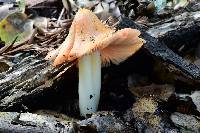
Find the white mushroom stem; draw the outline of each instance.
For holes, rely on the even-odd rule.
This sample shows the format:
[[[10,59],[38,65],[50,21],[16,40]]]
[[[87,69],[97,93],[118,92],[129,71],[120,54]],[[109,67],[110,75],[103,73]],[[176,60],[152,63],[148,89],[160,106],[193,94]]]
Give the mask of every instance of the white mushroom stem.
[[[98,106],[100,97],[101,81],[101,61],[100,54],[98,51],[96,52],[91,53],[93,54],[85,55],[79,59],[78,63],[79,71],[79,103],[80,113],[82,116],[86,116],[86,114],[89,114],[97,111]]]

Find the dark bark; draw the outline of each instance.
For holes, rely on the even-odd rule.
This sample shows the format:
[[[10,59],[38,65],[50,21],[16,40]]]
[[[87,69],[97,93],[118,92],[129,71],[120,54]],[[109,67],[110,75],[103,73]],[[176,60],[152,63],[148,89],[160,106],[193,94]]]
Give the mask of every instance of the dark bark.
[[[196,47],[196,46],[200,41],[199,34],[200,36],[200,15],[199,17],[200,11],[195,11],[197,12],[185,12],[179,15],[175,16],[174,16],[163,22],[158,25],[155,24],[154,26],[150,27],[147,31],[147,33],[163,42],[171,49],[177,53],[182,55],[185,53],[182,53],[179,49],[184,46],[184,49],[189,51],[192,48]]]
[[[200,86],[200,68],[198,67],[194,64],[187,61],[180,56],[176,53],[174,52],[176,48],[172,49],[168,48],[171,47],[178,45],[176,44],[184,44],[182,43],[188,44],[189,41],[191,46],[199,42],[200,38],[196,36],[200,36],[200,19],[199,12],[194,12],[192,13],[182,13],[184,14],[188,14],[184,16],[186,17],[180,17],[185,15],[179,15],[173,18],[180,18],[178,19],[174,19],[173,22],[168,23],[168,27],[164,28],[166,23],[163,23],[159,25],[154,26],[151,28],[147,28],[141,25],[139,25],[127,19],[125,19],[119,24],[119,28],[123,28],[128,27],[139,29],[141,32],[141,36],[146,42],[143,47],[142,50],[157,61],[162,63],[167,69],[172,69],[170,70],[173,75],[174,81],[180,81],[188,85],[199,86]],[[160,36],[161,32],[163,34]],[[198,16],[198,18],[196,17],[194,16]],[[168,29],[168,31],[165,30]]]
[[[20,104],[25,101],[31,103],[32,100],[39,95],[49,90],[57,81],[55,77],[56,77],[56,75],[63,71],[63,70],[68,68],[69,64],[64,65],[59,68],[53,68],[49,62],[44,60],[44,55],[40,54],[33,54],[30,50],[30,52],[19,53],[19,55],[11,56],[9,57],[5,56],[0,59],[0,62],[4,63],[8,65],[9,63],[10,67],[7,71],[3,72],[0,73],[0,110],[6,110],[11,107],[16,106],[20,109],[19,104]]]

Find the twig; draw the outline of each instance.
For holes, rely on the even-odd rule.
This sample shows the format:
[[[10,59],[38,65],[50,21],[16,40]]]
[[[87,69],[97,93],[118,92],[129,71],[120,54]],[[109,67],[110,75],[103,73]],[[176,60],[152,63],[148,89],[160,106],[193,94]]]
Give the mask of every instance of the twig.
[[[61,19],[65,11],[65,8],[63,8],[61,12],[57,21],[57,26],[61,25],[60,24]]]
[[[15,38],[11,44],[9,45],[7,45],[0,49],[0,55],[1,55],[5,52],[9,50],[11,48],[12,48],[13,45],[16,41],[18,37],[19,36],[15,37]]]

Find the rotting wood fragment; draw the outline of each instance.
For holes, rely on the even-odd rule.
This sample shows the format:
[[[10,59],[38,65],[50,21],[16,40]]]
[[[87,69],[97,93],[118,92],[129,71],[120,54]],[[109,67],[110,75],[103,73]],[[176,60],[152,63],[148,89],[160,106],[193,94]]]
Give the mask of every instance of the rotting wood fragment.
[[[92,115],[90,118],[84,120],[76,121],[70,120],[72,121],[68,121],[61,118],[57,118],[52,115],[41,115],[29,113],[4,112],[0,112],[0,132],[7,133],[28,133],[32,132],[37,133],[65,133],[86,132],[110,132],[112,131],[117,133],[126,132],[133,132],[133,128],[127,126],[127,122],[126,124],[121,120],[119,116],[112,112],[103,112]]]
[[[195,11],[197,12],[185,12],[179,15],[171,17],[162,23],[158,24],[159,25],[154,24],[149,28],[148,28],[146,32],[153,37],[154,37],[165,43],[168,47],[174,51],[179,54],[180,54],[184,53],[180,51],[180,49],[182,46],[184,50],[188,50],[188,51],[192,48],[197,47],[194,45],[197,45],[200,41],[199,34],[200,36],[200,11]]]
[[[57,68],[52,67],[49,62],[45,61],[43,56],[39,54],[37,55],[33,55],[29,52],[26,52],[13,57],[12,56],[8,57],[8,56],[1,59],[2,61],[7,60],[8,60],[13,63],[13,66],[10,66],[9,70],[4,72],[0,73],[0,110],[6,110],[11,107],[14,106],[18,105],[19,107],[19,103],[23,103],[24,99],[27,102],[33,100],[34,97],[41,93],[46,91],[50,88],[52,87],[56,80],[56,75],[60,75],[60,72],[65,71],[69,68],[70,68],[72,64],[70,63]]]
[[[176,74],[174,81],[179,80],[186,84],[192,85],[195,86],[200,86],[200,68],[196,66],[196,65],[185,60],[180,56],[167,47],[163,41],[161,41],[147,33],[147,28],[137,24],[130,20],[126,18],[124,18],[124,20],[117,26],[120,28],[125,28],[127,27],[139,29],[141,31],[141,35],[144,40],[146,40],[146,42],[143,47],[142,50],[142,51],[146,53],[152,57],[156,60],[162,63],[166,63],[165,67],[172,68],[172,71],[175,76]],[[169,32],[179,32],[176,30],[172,31]],[[164,38],[164,35],[161,37]]]
[[[0,112],[0,132],[7,133],[28,133],[32,132],[37,133],[61,133],[59,132],[66,133],[72,133],[73,131],[72,122],[64,121],[65,120],[60,120],[52,116],[45,116],[29,113],[25,113],[7,112]]]

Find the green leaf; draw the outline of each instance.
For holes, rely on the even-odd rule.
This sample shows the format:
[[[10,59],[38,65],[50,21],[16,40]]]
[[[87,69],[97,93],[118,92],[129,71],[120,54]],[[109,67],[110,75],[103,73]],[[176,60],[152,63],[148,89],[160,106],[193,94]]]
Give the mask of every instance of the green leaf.
[[[12,44],[16,38],[16,42],[21,43],[28,40],[31,37],[34,30],[33,29],[33,21],[26,18],[28,17],[23,13],[17,12],[9,15],[0,22],[0,36],[1,40],[5,42],[5,45]]]

